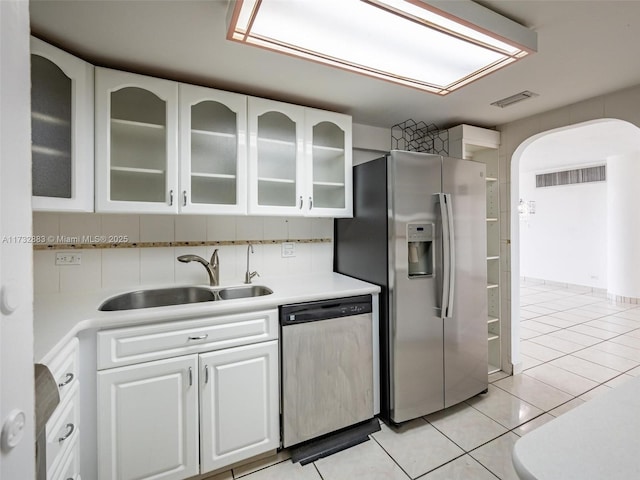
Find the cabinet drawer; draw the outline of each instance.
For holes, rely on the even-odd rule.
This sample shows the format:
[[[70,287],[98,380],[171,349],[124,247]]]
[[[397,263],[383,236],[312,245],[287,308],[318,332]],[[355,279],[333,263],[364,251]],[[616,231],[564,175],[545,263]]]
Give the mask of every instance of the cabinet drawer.
[[[69,398],[57,408],[46,426],[46,458],[48,477],[59,470],[63,461],[70,450],[73,444],[79,436],[79,423],[80,419],[79,404],[79,385],[76,381],[69,394]]]
[[[60,403],[64,403],[69,394],[78,380],[79,361],[78,346],[78,338],[73,338],[47,365],[58,385],[58,389],[60,392]]]
[[[201,319],[170,322],[159,324],[105,330],[97,333],[98,370],[204,351],[209,351],[274,339],[278,338],[278,317],[277,310],[272,310],[220,316]]]
[[[73,338],[55,357],[47,366],[50,370],[58,386],[60,394],[60,404],[64,403],[72,390],[78,379],[79,363],[78,343],[78,338]]]
[[[52,474],[47,476],[47,480],[80,480],[80,460],[78,436],[74,435],[72,443],[68,446],[68,451],[64,458],[60,463],[59,468]]]

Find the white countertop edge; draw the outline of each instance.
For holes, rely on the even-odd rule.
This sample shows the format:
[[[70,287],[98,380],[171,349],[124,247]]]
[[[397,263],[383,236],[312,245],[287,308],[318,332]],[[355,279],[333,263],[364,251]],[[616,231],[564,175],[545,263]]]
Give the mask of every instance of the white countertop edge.
[[[195,318],[276,308],[286,304],[377,293],[381,290],[379,286],[336,273],[326,273],[255,280],[252,285],[263,285],[273,289],[273,294],[247,299],[228,300],[120,311],[104,312],[97,309],[104,300],[119,294],[133,291],[157,288],[168,288],[181,285],[150,285],[76,293],[45,294],[36,296],[34,304],[34,357],[37,362],[46,364],[66,345],[68,341],[83,331],[90,329],[113,328],[125,326]],[[224,288],[243,284],[230,284],[212,288]]]
[[[582,480],[623,479],[640,478],[640,457],[637,452],[640,440],[640,377],[634,377],[623,384],[590,400],[543,425],[517,440],[512,451],[512,458],[514,467],[521,480],[543,480],[553,478],[565,480]]]

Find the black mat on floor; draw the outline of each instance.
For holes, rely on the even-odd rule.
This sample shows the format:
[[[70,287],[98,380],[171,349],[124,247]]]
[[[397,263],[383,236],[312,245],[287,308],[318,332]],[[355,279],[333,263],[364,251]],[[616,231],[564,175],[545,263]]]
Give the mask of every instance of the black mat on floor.
[[[291,459],[293,463],[300,462],[301,465],[305,465],[321,458],[325,457],[369,440],[369,435],[380,430],[380,423],[376,417],[366,421],[306,442],[290,449],[291,455]]]

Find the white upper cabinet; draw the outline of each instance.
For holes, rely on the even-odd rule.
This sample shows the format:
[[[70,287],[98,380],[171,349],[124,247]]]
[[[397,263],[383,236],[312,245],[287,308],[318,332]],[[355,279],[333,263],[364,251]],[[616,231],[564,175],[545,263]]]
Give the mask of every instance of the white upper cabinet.
[[[153,213],[178,213],[178,84],[171,81],[102,68],[96,68],[96,83],[95,87],[96,103],[96,211],[105,212]]]
[[[307,178],[306,182],[308,190],[307,199],[308,214],[313,216],[352,217],[352,136],[351,117],[345,115],[313,109],[305,108],[305,145]]]
[[[247,157],[246,124],[247,96],[184,84],[179,85],[180,132],[180,211],[186,213],[229,214],[245,214],[247,210]]]
[[[31,69],[32,177],[33,210],[46,211],[65,211],[90,212],[94,210],[93,189],[94,147],[93,142],[93,88],[94,70],[93,66],[38,39],[31,37]]]
[[[259,215],[344,217],[352,215],[352,155],[351,120],[349,116],[201,87],[107,69],[96,68],[96,211],[103,212]]]
[[[351,183],[352,161],[351,120],[349,116],[257,98],[250,97],[248,105],[249,139],[249,213],[258,215],[315,216],[339,217],[352,215],[352,187]]]
[[[249,157],[249,213],[256,215],[299,215],[303,212],[305,194],[303,184],[305,178],[303,170],[304,164],[304,107],[257,98],[250,97],[248,105]]]

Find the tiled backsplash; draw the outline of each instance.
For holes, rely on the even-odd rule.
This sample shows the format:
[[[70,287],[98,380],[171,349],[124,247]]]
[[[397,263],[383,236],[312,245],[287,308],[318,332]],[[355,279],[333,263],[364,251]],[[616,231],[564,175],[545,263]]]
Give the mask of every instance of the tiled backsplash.
[[[33,213],[33,235],[54,238],[69,237],[126,236],[129,242],[238,241],[288,239],[333,239],[333,219],[266,217],[78,214]],[[148,285],[189,283],[204,284],[209,281],[203,266],[194,263],[182,264],[175,259],[180,255],[191,253],[209,259],[215,247],[163,247],[159,248],[124,248],[72,250],[82,254],[81,265],[55,266],[56,253],[64,250],[34,250],[34,277],[36,294],[93,290],[103,288],[134,287]],[[317,272],[331,272],[333,268],[333,242],[295,243],[295,257],[281,258],[281,244],[256,244],[250,257],[251,271],[257,270],[263,278]],[[219,246],[220,284],[238,284],[243,282],[246,269],[247,246],[243,245]]]

